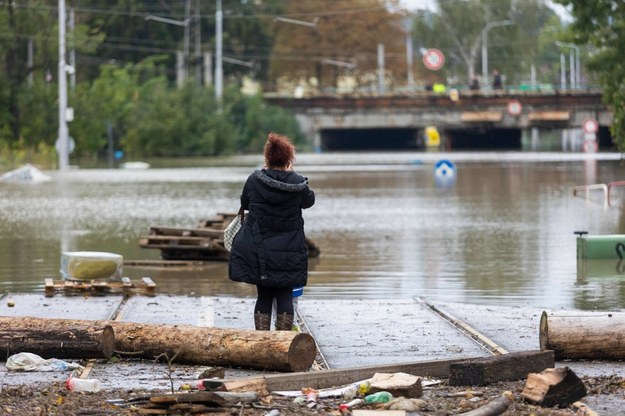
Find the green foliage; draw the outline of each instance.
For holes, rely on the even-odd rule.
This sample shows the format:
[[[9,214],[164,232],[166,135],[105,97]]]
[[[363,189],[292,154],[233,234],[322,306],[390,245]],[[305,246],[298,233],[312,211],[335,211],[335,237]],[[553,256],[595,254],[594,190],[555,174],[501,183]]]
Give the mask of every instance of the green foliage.
[[[595,73],[598,81],[603,88],[605,101],[612,106],[614,114],[614,121],[611,128],[611,132],[618,149],[625,152],[625,66],[622,62],[625,55],[625,38],[620,35],[625,27],[625,2],[614,0],[595,0],[591,1],[577,0],[557,0],[561,4],[572,7],[572,14],[575,19],[571,26],[571,41],[581,45],[587,43],[595,47],[587,60],[587,68]]]
[[[531,65],[546,69],[538,73],[551,81],[551,74],[549,69],[558,64],[558,58],[543,53],[540,38],[546,27],[553,24],[552,18],[556,14],[541,0],[528,0],[521,2],[506,0],[468,0],[439,2],[439,9],[437,13],[424,12],[415,17],[412,32],[414,43],[417,48],[438,48],[446,55],[446,64],[437,74],[420,66],[420,77],[434,82],[434,78],[453,77],[461,84],[467,85],[472,75],[479,75],[483,74],[482,61],[482,34],[487,25],[494,22],[511,21],[511,25],[493,26],[487,31],[488,72],[497,69],[506,76],[507,84],[517,84],[529,78]],[[550,51],[556,51],[555,47],[551,45]]]

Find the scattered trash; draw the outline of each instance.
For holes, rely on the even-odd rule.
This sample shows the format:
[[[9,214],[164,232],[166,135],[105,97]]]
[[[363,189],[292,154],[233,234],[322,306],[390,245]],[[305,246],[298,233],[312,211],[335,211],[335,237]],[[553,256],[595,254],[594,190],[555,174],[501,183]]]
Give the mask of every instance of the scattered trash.
[[[195,380],[189,383],[185,383],[180,386],[180,390],[205,390],[209,391],[217,389],[223,387],[223,382],[217,379],[201,379],[199,380]]]
[[[73,377],[69,377],[66,381],[66,388],[71,391],[80,392],[97,392],[101,390],[101,384],[100,380],[96,379],[84,379]]]
[[[347,413],[351,410],[350,409],[357,406],[362,405],[363,401],[362,399],[355,399],[347,403],[341,404],[339,406],[339,410],[342,414]]]
[[[393,399],[389,402],[384,405],[384,408],[390,410],[403,410],[409,412],[415,412],[426,409],[428,405],[426,401],[422,399],[399,397]]]
[[[11,371],[26,371],[24,372],[35,371],[47,372],[54,371],[64,371],[84,368],[81,365],[53,358],[49,359],[45,359],[33,353],[23,352],[10,356],[6,362],[6,368]]]
[[[392,400],[393,398],[392,394],[388,392],[384,391],[380,391],[366,396],[365,395],[365,399],[364,399],[366,403],[386,403]]]
[[[272,410],[264,414],[266,415],[263,416],[278,416],[280,415],[280,411],[277,409],[272,409]]]
[[[293,403],[295,404],[302,405],[302,406],[306,404],[306,398],[303,396],[298,396],[293,399]]]
[[[303,391],[302,392],[306,397],[306,405],[309,409],[313,409],[317,406],[317,402],[318,394],[317,390],[310,388],[305,388],[301,390]]]

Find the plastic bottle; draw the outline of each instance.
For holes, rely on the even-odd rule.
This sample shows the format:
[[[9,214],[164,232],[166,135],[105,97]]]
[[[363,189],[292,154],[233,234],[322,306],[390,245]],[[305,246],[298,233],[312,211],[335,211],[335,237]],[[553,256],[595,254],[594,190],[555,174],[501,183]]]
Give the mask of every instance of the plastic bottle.
[[[346,390],[342,393],[342,398],[347,400],[352,399],[358,395],[359,393],[359,386],[357,385],[352,385]]]
[[[220,380],[204,379],[199,379],[189,383],[190,389],[201,390],[214,390],[222,386],[223,384]]]
[[[306,398],[306,405],[309,409],[313,409],[317,406],[317,402],[318,392],[314,389],[310,388],[306,388],[301,391],[305,394]]]
[[[386,403],[392,400],[393,398],[392,394],[388,392],[384,391],[381,391],[368,395],[364,399],[366,403]]]
[[[339,406],[339,411],[342,413],[348,412],[350,408],[356,407],[362,404],[364,400],[360,399],[355,399],[347,403],[341,404]]]
[[[97,392],[101,390],[101,384],[100,380],[96,379],[84,379],[71,377],[66,380],[66,388],[71,391],[82,392]]]

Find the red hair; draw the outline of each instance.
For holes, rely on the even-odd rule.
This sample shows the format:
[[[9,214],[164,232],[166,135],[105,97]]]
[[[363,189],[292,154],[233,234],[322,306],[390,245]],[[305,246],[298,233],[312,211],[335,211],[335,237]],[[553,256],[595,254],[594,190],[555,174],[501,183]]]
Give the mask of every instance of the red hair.
[[[295,159],[295,148],[288,137],[271,132],[269,135],[264,147],[264,156],[268,168],[285,167]]]

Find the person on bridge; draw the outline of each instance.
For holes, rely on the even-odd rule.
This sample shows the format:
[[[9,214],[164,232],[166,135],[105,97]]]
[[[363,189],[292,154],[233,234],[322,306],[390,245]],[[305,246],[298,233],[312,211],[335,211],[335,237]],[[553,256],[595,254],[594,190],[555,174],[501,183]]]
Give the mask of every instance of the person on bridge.
[[[493,69],[493,85],[492,83],[493,89],[502,89],[503,87],[502,79],[501,75],[496,68],[494,71]]]
[[[254,321],[256,330],[270,330],[274,298],[276,301],[276,330],[291,330],[294,316],[293,297],[293,289],[307,284],[308,255],[305,237],[302,210],[313,206],[315,202],[315,193],[308,187],[308,179],[293,171],[293,164],[295,157],[295,149],[288,138],[274,133],[270,133],[264,147],[265,167],[250,174],[244,186],[240,199],[242,208],[249,211],[241,228],[233,240],[229,263],[229,278],[234,281],[254,284],[257,288],[257,298],[254,310]]]
[[[471,90],[475,91],[480,89],[479,79],[478,79],[476,75],[472,76],[470,84],[470,90]]]

